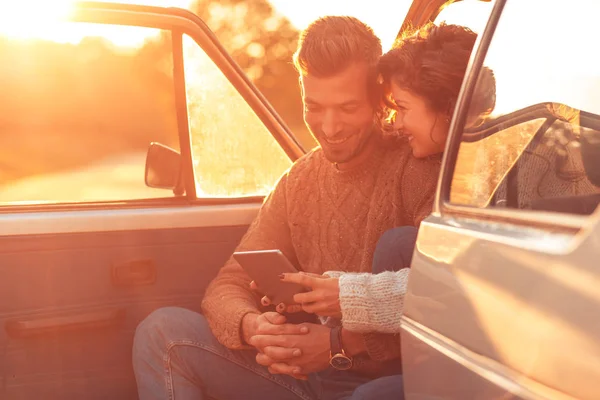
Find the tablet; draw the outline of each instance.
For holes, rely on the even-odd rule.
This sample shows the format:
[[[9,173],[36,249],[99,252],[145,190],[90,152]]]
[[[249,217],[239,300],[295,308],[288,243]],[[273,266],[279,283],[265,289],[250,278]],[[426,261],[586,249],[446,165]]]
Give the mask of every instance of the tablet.
[[[272,304],[276,305],[283,302],[287,305],[296,304],[293,300],[293,295],[306,291],[304,287],[298,284],[281,281],[279,275],[283,273],[292,273],[299,272],[280,250],[274,249],[272,250],[267,250],[236,252],[233,255],[234,258],[255,282],[262,293],[271,299]]]

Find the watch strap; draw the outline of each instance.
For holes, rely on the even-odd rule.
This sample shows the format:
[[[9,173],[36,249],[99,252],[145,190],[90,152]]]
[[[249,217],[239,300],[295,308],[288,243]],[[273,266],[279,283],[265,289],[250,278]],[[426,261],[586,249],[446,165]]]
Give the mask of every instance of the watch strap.
[[[339,354],[343,354],[343,349],[341,337],[342,329],[341,325],[336,327],[332,328],[330,332],[330,349],[331,355]]]

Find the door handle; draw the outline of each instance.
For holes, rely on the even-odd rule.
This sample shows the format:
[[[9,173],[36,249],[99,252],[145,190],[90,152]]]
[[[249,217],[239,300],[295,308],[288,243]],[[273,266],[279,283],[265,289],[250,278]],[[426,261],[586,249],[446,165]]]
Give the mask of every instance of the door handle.
[[[152,260],[138,260],[114,265],[113,264],[111,272],[111,280],[113,285],[118,286],[132,286],[149,285],[155,283],[156,279],[156,269]]]
[[[43,317],[20,320],[10,320],[6,322],[5,328],[10,337],[17,338],[22,338],[41,335],[51,333],[57,333],[62,332],[88,330],[108,327],[117,325],[123,318],[125,314],[125,310],[121,308],[113,308],[96,311],[76,313],[58,316]]]

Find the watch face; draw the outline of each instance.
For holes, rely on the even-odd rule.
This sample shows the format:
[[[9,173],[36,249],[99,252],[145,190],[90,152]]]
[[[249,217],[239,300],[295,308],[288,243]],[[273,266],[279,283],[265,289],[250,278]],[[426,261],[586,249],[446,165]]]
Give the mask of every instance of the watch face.
[[[352,360],[346,356],[339,353],[335,355],[330,359],[330,363],[332,367],[338,370],[347,370],[351,368],[352,366]]]

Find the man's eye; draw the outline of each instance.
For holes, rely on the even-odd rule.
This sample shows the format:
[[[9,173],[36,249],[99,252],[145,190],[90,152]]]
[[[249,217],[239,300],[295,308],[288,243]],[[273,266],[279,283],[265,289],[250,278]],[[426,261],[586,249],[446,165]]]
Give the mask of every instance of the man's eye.
[[[346,106],[348,107],[343,107],[341,108],[342,112],[347,113],[353,113],[357,111],[358,107],[356,106]]]
[[[312,105],[306,105],[305,107],[306,111],[313,112],[319,112],[321,109],[321,107]]]

